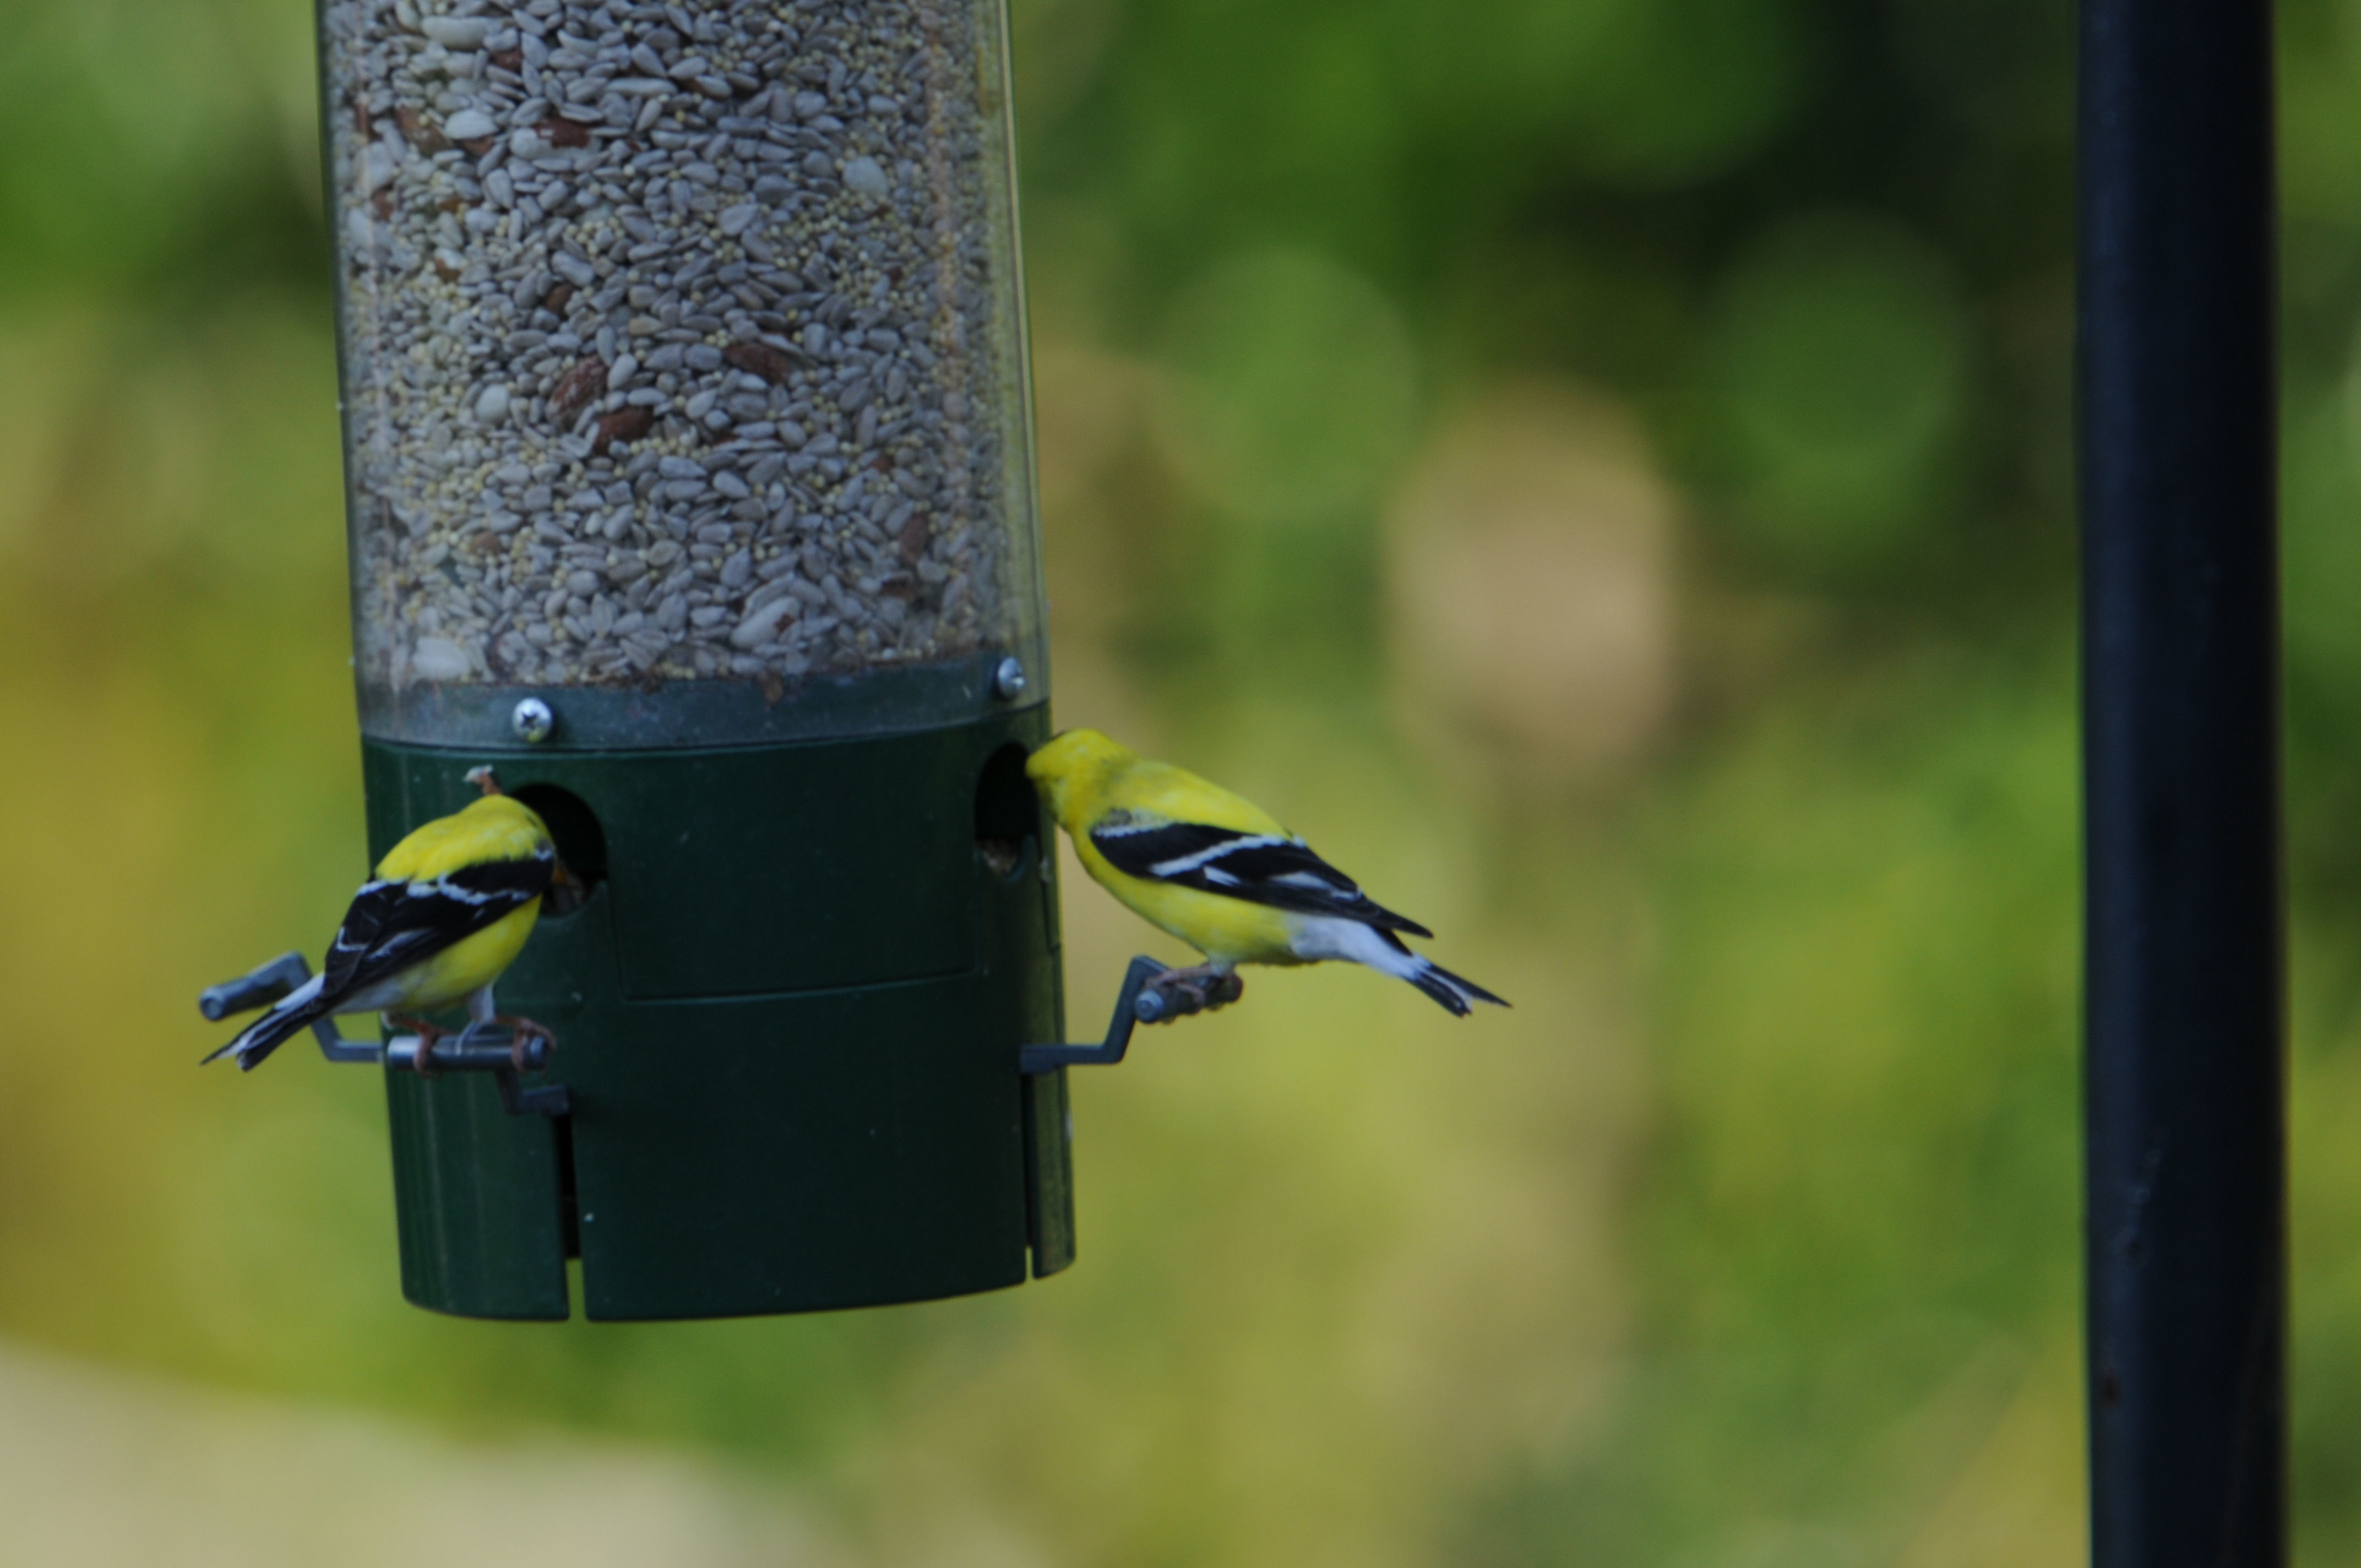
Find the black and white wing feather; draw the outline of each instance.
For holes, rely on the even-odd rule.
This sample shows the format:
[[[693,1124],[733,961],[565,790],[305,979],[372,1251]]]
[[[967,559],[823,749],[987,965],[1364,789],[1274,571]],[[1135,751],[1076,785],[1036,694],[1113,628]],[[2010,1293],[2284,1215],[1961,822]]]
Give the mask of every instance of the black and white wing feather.
[[[414,881],[378,880],[365,884],[357,893],[327,954],[324,969],[323,1000],[340,1001],[445,949],[497,923],[547,891],[555,872],[555,854],[545,850],[527,860],[485,861],[460,867],[442,876]]]
[[[482,931],[548,891],[555,871],[555,854],[545,850],[529,859],[484,861],[464,866],[434,879],[375,879],[359,888],[331,945],[321,974],[272,1007],[245,1031],[204,1060],[235,1053],[242,1069],[251,1069],[287,1038],[381,982]]]
[[[1204,824],[1144,819],[1118,811],[1090,829],[1091,842],[1115,869],[1135,877],[1257,903],[1296,914],[1345,918],[1378,929],[1431,938],[1431,930],[1371,901],[1349,877],[1318,857],[1301,839],[1277,834],[1259,834]]]

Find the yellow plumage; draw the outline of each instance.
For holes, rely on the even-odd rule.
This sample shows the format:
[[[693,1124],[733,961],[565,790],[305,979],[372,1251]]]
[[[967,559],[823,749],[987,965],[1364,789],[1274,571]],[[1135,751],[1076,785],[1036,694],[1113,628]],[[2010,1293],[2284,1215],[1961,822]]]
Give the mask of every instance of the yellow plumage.
[[[492,862],[527,861],[550,850],[550,833],[536,814],[510,795],[495,794],[478,800],[457,813],[426,823],[398,842],[380,861],[375,874],[382,881],[429,882],[470,866]],[[515,960],[536,925],[544,900],[538,896],[484,929],[462,939],[399,976],[400,995],[381,1006],[393,1010],[430,1011],[455,1004],[495,981]]]
[[[1144,819],[1202,823],[1250,834],[1289,836],[1276,819],[1242,797],[1183,769],[1140,756],[1093,729],[1067,731],[1028,758],[1027,773],[1041,788],[1053,816],[1070,836],[1088,873],[1135,914],[1196,948],[1217,964],[1253,962],[1285,965],[1307,961],[1293,953],[1290,916],[1276,908],[1126,873],[1112,864],[1091,836],[1111,813],[1122,811]]]
[[[1205,953],[1210,971],[1226,976],[1239,963],[1290,965],[1336,959],[1358,962],[1406,980],[1450,1011],[1464,1016],[1472,1000],[1500,1003],[1499,998],[1409,949],[1399,934],[1430,936],[1424,927],[1375,904],[1269,815],[1235,794],[1187,771],[1140,756],[1093,729],[1066,731],[1031,754],[1027,769],[1089,874],[1133,912]]]
[[[434,879],[479,862],[529,860],[551,848],[551,836],[539,816],[514,797],[500,794],[485,795],[461,810],[421,826],[394,845],[380,861],[374,873],[381,880],[418,881]]]
[[[495,1022],[492,985],[515,959],[535,927],[548,889],[564,880],[547,828],[532,809],[500,792],[488,768],[468,774],[487,793],[460,811],[423,825],[401,840],[380,861],[374,877],[357,893],[320,973],[290,993],[207,1060],[231,1054],[250,1069],[290,1036],[324,1017],[357,1013],[412,1014],[466,1002],[475,1025]],[[527,1019],[510,1019],[520,1053],[528,1036],[547,1036],[547,1030]],[[423,1038],[434,1031],[412,1020]]]

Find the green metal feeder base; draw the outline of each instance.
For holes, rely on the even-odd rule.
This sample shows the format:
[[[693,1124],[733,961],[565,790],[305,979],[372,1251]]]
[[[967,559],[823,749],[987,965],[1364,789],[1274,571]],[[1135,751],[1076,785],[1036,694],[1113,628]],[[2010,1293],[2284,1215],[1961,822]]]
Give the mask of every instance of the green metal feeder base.
[[[892,1304],[1014,1285],[1063,1268],[1074,1255],[1064,1074],[1019,1075],[1020,1046],[1063,1039],[1057,904],[1048,827],[1021,770],[1024,751],[1048,736],[1040,705],[966,724],[884,737],[696,751],[456,751],[368,739],[363,747],[373,858],[412,828],[474,798],[465,771],[490,761],[502,785],[544,813],[569,865],[595,887],[580,909],[542,924],[497,991],[500,1009],[548,1025],[559,1042],[545,1077],[568,1086],[569,1115],[508,1115],[485,1073],[388,1074],[404,1295],[420,1306],[488,1319],[565,1319],[569,1310],[566,1259],[580,1256],[585,1315],[604,1321],[712,1317]]]

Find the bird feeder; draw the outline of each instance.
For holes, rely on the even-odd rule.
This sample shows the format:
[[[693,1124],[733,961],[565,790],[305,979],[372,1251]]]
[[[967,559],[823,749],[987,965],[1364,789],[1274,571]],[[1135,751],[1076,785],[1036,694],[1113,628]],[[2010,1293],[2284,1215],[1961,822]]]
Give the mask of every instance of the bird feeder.
[[[404,1291],[420,1305],[478,1317],[565,1318],[572,1255],[589,1318],[692,1318],[882,1304],[1012,1285],[1071,1257],[1063,1073],[1019,1070],[1021,1045],[1062,1038],[1054,859],[1022,760],[1049,732],[1027,380],[1000,0],[324,0],[319,14],[338,301],[357,674],[371,855],[474,795],[462,775],[480,762],[544,818],[587,899],[544,922],[499,989],[501,1006],[555,1031],[542,1114],[487,1072],[387,1070]]]

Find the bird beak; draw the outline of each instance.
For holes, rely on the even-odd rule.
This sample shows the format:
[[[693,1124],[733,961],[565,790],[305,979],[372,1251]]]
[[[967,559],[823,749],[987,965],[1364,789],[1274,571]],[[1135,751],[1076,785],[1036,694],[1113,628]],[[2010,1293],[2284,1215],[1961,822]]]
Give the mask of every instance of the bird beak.
[[[586,904],[588,894],[584,885],[561,861],[555,864],[549,887],[544,894],[544,913],[554,917],[570,914]]]
[[[486,797],[501,795],[503,791],[498,782],[492,766],[485,764],[468,770],[463,776],[465,782],[477,785]]]

